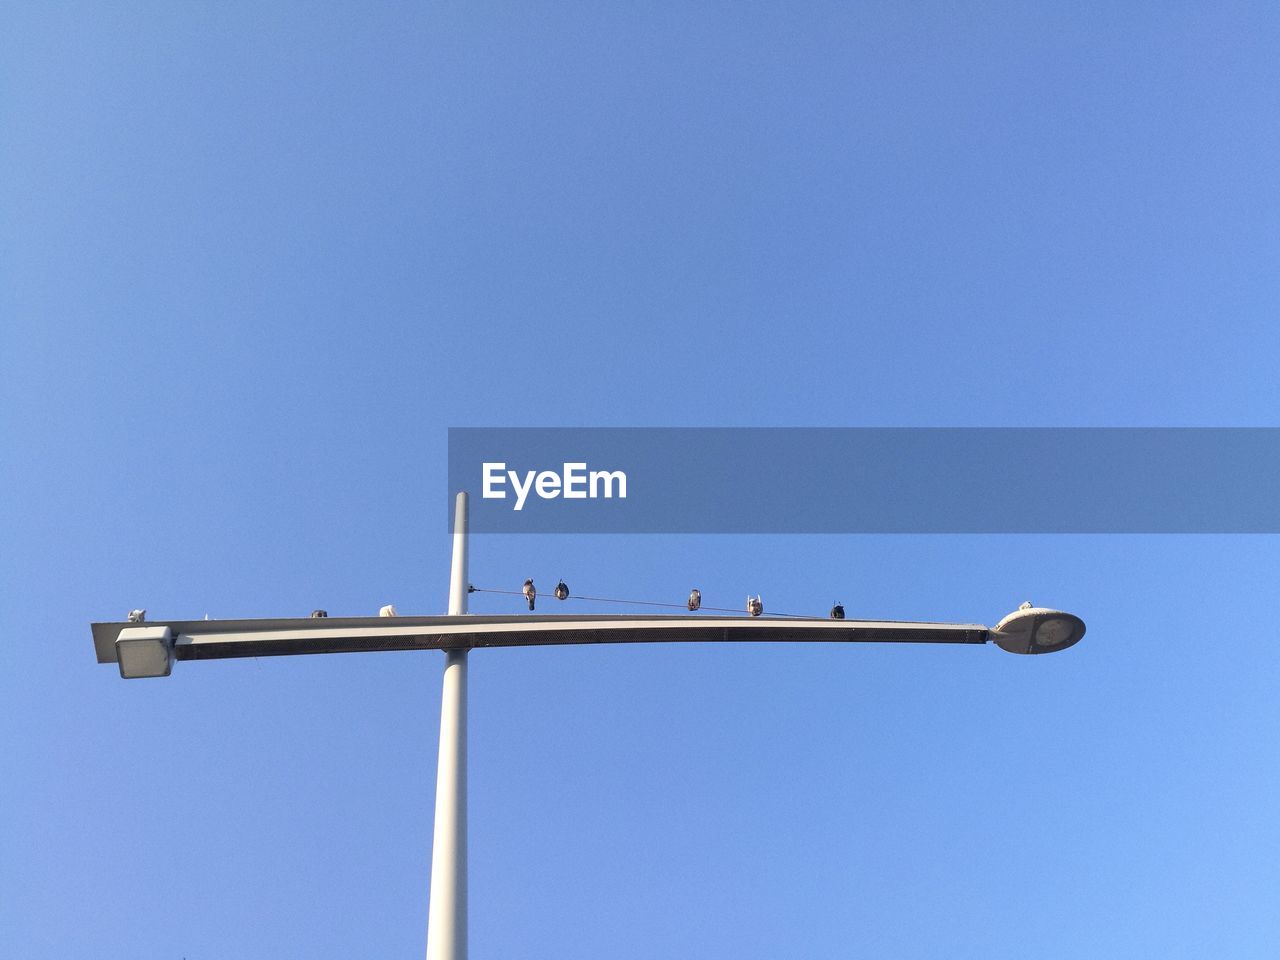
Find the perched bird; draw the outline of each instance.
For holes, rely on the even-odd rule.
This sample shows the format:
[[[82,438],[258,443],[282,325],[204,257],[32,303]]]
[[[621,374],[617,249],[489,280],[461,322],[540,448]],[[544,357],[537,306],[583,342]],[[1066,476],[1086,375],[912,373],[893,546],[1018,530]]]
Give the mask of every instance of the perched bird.
[[[1024,610],[1031,609],[1034,605],[1029,601],[1025,601],[1019,606],[1019,610]]]
[[[310,618],[327,618],[328,614],[326,610],[320,609],[316,609],[311,612]]]
[[[701,605],[701,595],[700,590],[695,588],[691,592],[688,599],[687,604],[689,611],[697,611]]]
[[[564,600],[568,598],[570,594],[569,589],[564,581],[560,579],[554,590],[554,596],[559,600]]]
[[[393,604],[388,604],[380,608],[379,613],[379,617],[394,617],[398,616],[397,610]]]
[[[145,622],[146,614],[146,609],[132,609],[127,615],[128,622],[133,623],[140,623]]]
[[[759,617],[763,612],[762,598],[758,594],[755,598],[747,597],[747,610],[752,617]]]
[[[535,609],[535,603],[537,592],[532,579],[526,579],[523,586],[523,594],[527,601],[529,610],[532,611]]]
[[[845,611],[843,605],[838,602],[833,605],[830,611],[830,618],[841,620],[845,619]]]

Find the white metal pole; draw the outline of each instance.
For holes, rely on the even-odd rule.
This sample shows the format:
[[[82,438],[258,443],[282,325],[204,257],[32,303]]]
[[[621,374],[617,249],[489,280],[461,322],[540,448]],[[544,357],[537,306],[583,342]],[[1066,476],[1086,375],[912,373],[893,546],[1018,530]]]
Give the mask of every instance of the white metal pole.
[[[465,960],[467,952],[466,684],[467,652],[466,648],[447,651],[443,681],[426,960]],[[448,615],[467,614],[468,584],[468,496],[460,491],[456,497]]]
[[[469,590],[468,573],[468,521],[469,505],[467,492],[463,491],[457,494],[455,505],[454,525],[448,615],[463,615],[467,613],[467,607]]]

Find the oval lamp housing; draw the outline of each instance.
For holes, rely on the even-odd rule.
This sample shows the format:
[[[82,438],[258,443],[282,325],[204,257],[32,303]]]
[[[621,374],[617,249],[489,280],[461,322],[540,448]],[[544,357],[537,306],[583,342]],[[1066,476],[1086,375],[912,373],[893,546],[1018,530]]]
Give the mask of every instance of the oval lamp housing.
[[[991,638],[1002,650],[1019,654],[1038,654],[1055,652],[1066,649],[1079,641],[1085,634],[1085,625],[1082,619],[1072,614],[1057,610],[1033,607],[1016,611],[1003,618],[992,632]]]

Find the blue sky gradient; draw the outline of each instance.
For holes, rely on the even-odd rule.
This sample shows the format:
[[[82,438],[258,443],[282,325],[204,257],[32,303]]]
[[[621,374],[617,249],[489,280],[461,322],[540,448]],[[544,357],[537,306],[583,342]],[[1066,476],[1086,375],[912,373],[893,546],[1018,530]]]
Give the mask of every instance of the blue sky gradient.
[[[441,656],[407,653],[179,664],[168,681],[126,683],[93,660],[88,624],[145,605],[155,617],[225,617],[444,611],[446,429],[450,426],[1277,426],[1280,18],[1273,4],[283,4],[9,4],[0,33],[0,777],[0,953],[27,958],[419,956],[424,946]],[[760,591],[769,609],[823,611],[838,598],[854,616],[994,621],[1026,599],[1080,613],[1090,634],[1062,656],[1015,658],[990,647],[652,646],[481,651],[471,665],[471,939],[474,958],[831,957],[1273,957],[1280,858],[1277,661],[1272,634],[1280,547],[1273,536],[743,536],[483,536],[473,544],[472,581],[516,590],[526,576],[593,595],[680,599],[696,584],[709,604],[732,606]],[[516,598],[484,597],[472,609],[516,613]]]

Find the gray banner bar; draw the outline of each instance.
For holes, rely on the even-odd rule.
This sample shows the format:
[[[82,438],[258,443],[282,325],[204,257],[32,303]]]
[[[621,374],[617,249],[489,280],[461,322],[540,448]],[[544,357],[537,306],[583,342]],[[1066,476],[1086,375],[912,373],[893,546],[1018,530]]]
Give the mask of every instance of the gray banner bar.
[[[1274,492],[1280,472],[1280,428],[450,428],[449,433],[449,518],[456,491],[471,493],[471,530],[477,533],[1280,533],[1280,505]]]

